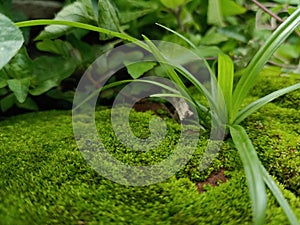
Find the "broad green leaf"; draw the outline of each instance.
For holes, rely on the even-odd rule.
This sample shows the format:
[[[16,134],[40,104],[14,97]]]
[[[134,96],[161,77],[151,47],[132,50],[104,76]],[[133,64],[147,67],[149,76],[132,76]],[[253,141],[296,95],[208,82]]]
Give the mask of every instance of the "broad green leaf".
[[[243,7],[236,3],[235,1],[231,0],[220,0],[222,14],[224,17],[229,16],[237,15],[242,14],[246,12],[246,8]]]
[[[25,101],[28,94],[30,82],[30,78],[25,78],[21,79],[13,79],[7,80],[8,85],[9,89],[13,92],[15,96],[18,101],[18,102],[22,103]]]
[[[262,107],[268,103],[281,96],[295,90],[300,89],[300,83],[293,85],[276,91],[272,93],[253,102],[239,112],[234,122],[234,124],[238,124],[254,112]]]
[[[61,57],[51,57],[43,56],[34,60],[34,74],[35,78],[32,81],[32,86],[34,87],[29,90],[30,94],[35,95],[39,95],[49,90],[54,87],[58,86],[62,80],[70,76],[74,72],[76,68],[76,64],[71,60],[65,59]]]
[[[216,25],[221,27],[225,26],[223,19],[222,8],[220,0],[209,0],[208,3],[207,19],[207,23],[212,25]]]
[[[22,33],[15,25],[11,20],[2,14],[0,14],[0,69],[10,61],[12,57],[16,54],[21,47],[24,41]]]
[[[253,215],[253,221],[255,225],[260,225],[264,224],[265,220],[267,201],[267,195],[263,178],[263,172],[261,169],[261,164],[252,143],[243,127],[238,125],[234,125],[229,127],[231,136],[236,147],[239,153],[242,160],[248,184],[250,195],[252,201]]]
[[[14,94],[9,94],[11,95],[8,95],[1,99],[0,102],[1,110],[4,112],[11,108],[16,102],[16,98]]]
[[[99,10],[98,17],[98,23],[100,27],[114,31],[121,31],[120,22],[117,13],[117,9],[110,0],[99,0],[98,5],[98,12]],[[113,37],[112,36],[101,33],[100,35],[100,39],[103,40],[111,39]]]
[[[5,67],[5,71],[6,71],[10,78],[20,79],[22,78],[31,77],[32,75],[33,70],[32,61],[27,52],[25,47],[24,47],[17,53]]]
[[[125,62],[126,67],[128,72],[132,78],[136,79],[140,77],[146,72],[152,69],[156,64],[156,62],[143,62],[135,63],[131,64],[127,62]]]
[[[89,8],[93,6],[89,5],[91,6],[78,1],[64,7],[55,17],[54,20],[63,20],[67,21],[80,22],[88,24],[94,24],[97,22],[95,17],[93,16],[95,15],[90,15]],[[74,27],[62,25],[49,25],[40,33],[36,39],[37,40],[49,39],[53,39],[63,35],[73,30],[75,28]],[[88,2],[91,4],[90,0]]]
[[[299,8],[282,23],[269,38],[266,42],[255,55],[247,67],[244,71],[243,74],[236,87],[233,94],[233,111],[232,116],[233,114],[232,120],[236,116],[239,109],[242,103],[247,95],[249,91],[253,86],[260,72],[264,66],[267,61],[269,60],[272,55],[280,46],[293,31],[299,26],[300,22],[300,8]]]
[[[222,97],[224,97],[225,104],[227,109],[227,116],[230,116],[230,112],[232,105],[232,92],[233,88],[234,70],[234,66],[232,61],[230,57],[224,54],[219,54],[218,57],[218,84],[222,92]]]
[[[182,5],[186,2],[188,1],[186,0],[160,0],[160,1],[165,7],[175,9],[180,6]]]

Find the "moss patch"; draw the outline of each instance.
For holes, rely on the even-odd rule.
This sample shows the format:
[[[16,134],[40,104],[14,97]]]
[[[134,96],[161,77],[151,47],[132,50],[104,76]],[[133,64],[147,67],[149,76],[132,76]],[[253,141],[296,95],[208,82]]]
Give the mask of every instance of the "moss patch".
[[[219,155],[210,168],[200,173],[198,169],[198,163],[206,145],[205,137],[200,139],[198,148],[189,163],[173,177],[161,183],[144,187],[128,187],[107,180],[90,168],[78,150],[72,132],[71,115],[69,111],[50,111],[52,112],[35,113],[14,117],[0,123],[1,152],[0,165],[1,176],[0,183],[0,224],[10,225],[27,224],[165,224],[251,224],[251,204],[249,200],[245,178],[239,157],[229,141],[225,142]],[[286,126],[292,121],[290,116],[294,115],[293,121],[300,118],[293,111],[276,107],[271,105],[250,118],[246,125],[264,163],[284,186],[297,194],[299,179],[292,171],[297,169],[299,164],[293,163],[292,159],[295,155],[279,159],[281,163],[277,163],[277,154],[290,154],[291,147],[299,157],[299,145],[293,145],[298,141],[283,141],[289,135],[294,135],[297,130],[296,126]],[[110,131],[110,110],[100,110],[95,116],[99,120],[98,129],[107,140],[106,146],[111,149],[113,154],[126,162],[130,161],[131,157],[126,157],[126,148],[118,142]],[[180,129],[178,125],[170,120],[168,141],[159,146],[157,157],[147,158],[148,155],[137,156],[135,163],[145,162],[150,163],[158,160],[176,144],[176,138]],[[206,179],[211,172],[220,170],[220,168],[226,168],[225,174],[229,181],[216,187],[204,186],[205,192],[199,195],[195,183]],[[286,219],[274,198],[270,195],[267,216],[267,224],[286,224]],[[149,113],[136,113],[132,112],[131,119],[135,126],[142,133],[147,131],[146,125],[153,116]],[[300,216],[300,200],[291,192],[285,190],[285,194],[290,201],[298,216]],[[275,108],[280,115],[286,115],[276,122],[268,124],[267,121],[274,117]],[[274,147],[268,144],[279,142],[274,129],[278,130],[282,141]],[[288,174],[282,172],[286,166],[290,169]],[[258,129],[261,124],[263,128]]]

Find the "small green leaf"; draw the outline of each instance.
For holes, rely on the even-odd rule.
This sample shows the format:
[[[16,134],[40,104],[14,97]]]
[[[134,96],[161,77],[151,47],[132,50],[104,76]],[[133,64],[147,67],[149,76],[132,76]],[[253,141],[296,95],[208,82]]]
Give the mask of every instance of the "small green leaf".
[[[215,45],[228,40],[228,37],[220,33],[218,33],[217,29],[214,27],[208,31],[205,35],[201,41],[201,44],[204,45]]]
[[[128,72],[131,76],[132,78],[136,79],[140,77],[146,72],[152,69],[156,64],[155,62],[142,62],[130,64],[129,62],[124,62],[126,66]]]
[[[8,78],[6,74],[3,70],[0,70],[0,88],[6,87],[7,86],[7,82]]]
[[[21,47],[24,41],[22,33],[15,25],[11,20],[2,14],[0,14],[0,69],[9,62],[12,57],[16,54]]]
[[[8,85],[9,89],[13,92],[19,102],[22,103],[25,101],[28,94],[29,87],[30,83],[30,78],[24,78],[22,79],[13,79],[7,80]]]
[[[69,42],[63,41],[59,39],[54,40],[46,39],[41,42],[39,42],[37,43],[37,47],[40,51],[44,51],[67,57],[70,56],[70,51],[72,50],[72,46]]]
[[[20,108],[31,110],[34,110],[35,111],[39,109],[37,105],[31,98],[27,97],[25,101],[22,103],[17,102],[16,105]]]
[[[243,7],[236,3],[235,1],[231,0],[222,0],[220,1],[221,5],[222,14],[224,17],[229,16],[237,15],[242,14],[246,12],[246,8]]]
[[[1,111],[2,110],[4,112],[11,108],[16,102],[16,99],[14,94],[9,94],[11,95],[6,96],[0,100]]]

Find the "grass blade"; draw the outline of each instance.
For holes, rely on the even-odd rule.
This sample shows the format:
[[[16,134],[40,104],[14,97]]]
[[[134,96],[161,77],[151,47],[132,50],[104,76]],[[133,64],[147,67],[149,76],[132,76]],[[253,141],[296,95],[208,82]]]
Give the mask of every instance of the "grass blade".
[[[298,89],[300,88],[300,83],[293,85],[276,91],[271,93],[268,95],[253,102],[247,106],[242,110],[239,112],[233,124],[238,124],[241,122],[251,114],[273,100],[285,94]]]
[[[232,92],[233,88],[234,70],[234,66],[232,61],[230,57],[224,54],[219,54],[218,57],[218,82],[219,88],[222,91],[221,95],[224,99],[227,110],[227,116],[230,120],[230,112],[232,105]]]
[[[247,95],[249,91],[253,86],[258,75],[265,64],[276,50],[297,27],[300,23],[300,8],[299,8],[293,12],[275,31],[266,42],[255,55],[245,70],[234,91],[233,96],[234,101],[233,104],[233,111],[232,115],[235,117],[243,101]]]
[[[277,200],[281,207],[285,213],[291,225],[299,225],[299,224],[298,220],[286,199],[285,198],[275,182],[268,172],[267,172],[265,168],[261,163],[261,169],[263,176],[264,180],[266,184],[273,194]]]
[[[243,163],[247,179],[253,211],[253,221],[255,225],[260,225],[264,224],[265,220],[266,209],[267,201],[267,195],[264,182],[259,159],[250,139],[249,138],[244,128],[238,125],[234,125],[229,127],[231,136],[236,147],[239,153]]]

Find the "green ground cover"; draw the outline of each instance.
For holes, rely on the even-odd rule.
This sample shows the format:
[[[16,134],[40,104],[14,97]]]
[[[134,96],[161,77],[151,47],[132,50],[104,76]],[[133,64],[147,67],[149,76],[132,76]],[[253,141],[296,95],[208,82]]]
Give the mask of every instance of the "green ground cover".
[[[95,172],[85,161],[77,147],[73,134],[71,111],[48,111],[16,116],[0,122],[0,175],[0,225],[33,224],[165,224],[251,224],[251,207],[246,180],[239,156],[230,140],[226,140],[217,158],[207,170],[200,172],[197,168],[201,155],[206,145],[205,135],[200,139],[198,147],[189,163],[175,175],[164,182],[146,187],[128,187],[110,181]],[[299,102],[299,91],[290,94],[273,103],[267,105],[243,122],[263,164],[280,184],[296,215],[300,219],[300,155],[299,104],[291,102],[294,98]],[[113,155],[124,162],[129,162],[133,159],[135,164],[156,162],[167,156],[175,145],[181,127],[174,121],[167,119],[168,135],[166,140],[150,154],[133,155],[115,138],[110,125],[110,109],[99,108],[96,113],[98,132]],[[296,81],[288,77],[269,76],[261,79],[252,91],[253,99],[274,87],[282,87]],[[289,224],[273,195],[269,194],[269,198],[266,224]],[[204,193],[198,193],[196,183],[206,180],[211,172],[218,172],[221,168],[225,169],[226,182],[216,187],[206,186]],[[131,121],[136,129],[136,134],[146,135],[148,131],[147,124],[153,115],[149,113],[132,112]]]

